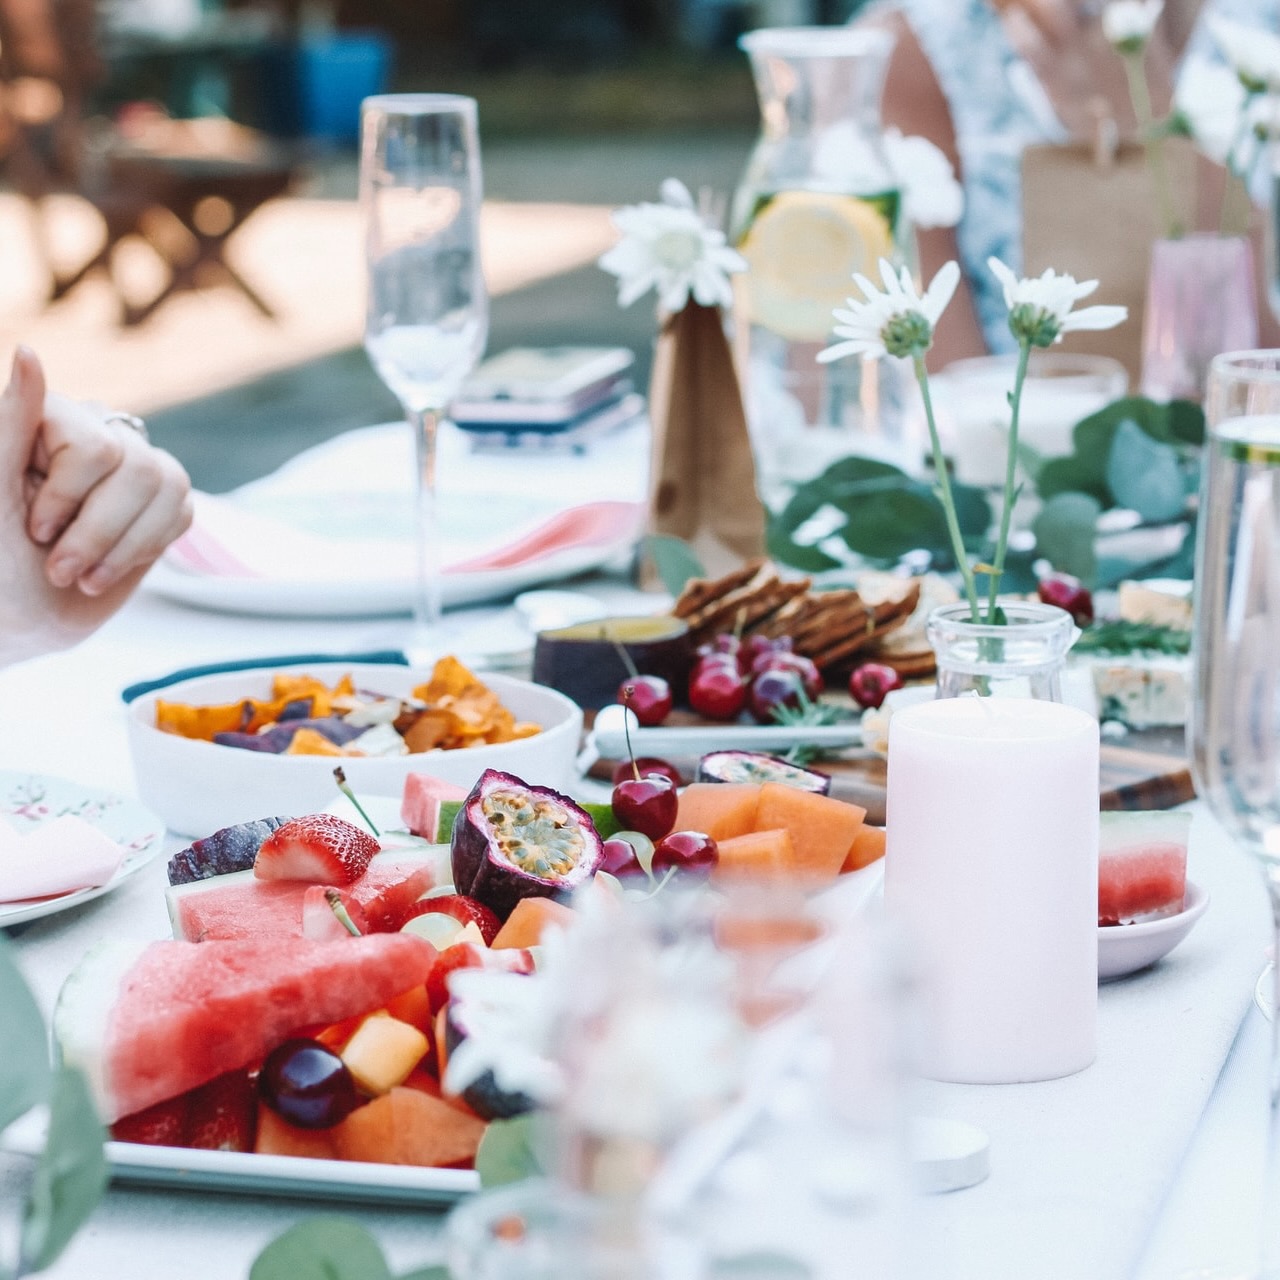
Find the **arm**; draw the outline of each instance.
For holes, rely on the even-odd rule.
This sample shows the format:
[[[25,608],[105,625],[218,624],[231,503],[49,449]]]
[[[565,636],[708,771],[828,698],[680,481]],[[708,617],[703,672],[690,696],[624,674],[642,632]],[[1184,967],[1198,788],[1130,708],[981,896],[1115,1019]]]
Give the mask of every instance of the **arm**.
[[[176,461],[127,428],[112,424],[87,407],[46,392],[40,363],[28,349],[18,349],[9,385],[0,398],[0,662],[10,662],[77,643],[119,608],[163,549],[189,525],[191,514],[188,479]]]

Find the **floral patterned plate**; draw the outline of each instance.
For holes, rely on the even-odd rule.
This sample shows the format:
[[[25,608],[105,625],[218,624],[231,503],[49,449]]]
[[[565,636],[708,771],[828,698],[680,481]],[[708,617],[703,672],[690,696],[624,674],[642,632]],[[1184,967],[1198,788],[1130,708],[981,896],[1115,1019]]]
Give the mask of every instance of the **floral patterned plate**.
[[[0,904],[0,929],[65,910],[107,893],[150,861],[162,849],[164,823],[139,803],[59,777],[13,771],[0,771],[0,814],[22,834],[61,815],[75,815],[99,829],[123,846],[126,855],[119,869],[106,884],[52,897]]]

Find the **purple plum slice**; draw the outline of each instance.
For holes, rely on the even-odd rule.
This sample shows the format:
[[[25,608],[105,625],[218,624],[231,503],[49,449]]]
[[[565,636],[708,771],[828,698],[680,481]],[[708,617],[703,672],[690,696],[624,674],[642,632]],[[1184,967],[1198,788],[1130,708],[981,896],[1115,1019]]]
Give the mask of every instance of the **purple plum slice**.
[[[288,748],[297,732],[305,728],[314,730],[336,745],[341,746],[361,735],[366,729],[349,724],[337,716],[311,719],[297,719],[279,722],[257,733],[246,733],[227,731],[214,734],[213,741],[219,745],[275,754],[283,754]]]
[[[739,750],[725,750],[706,754],[700,761],[696,781],[715,783],[753,783],[776,782],[817,794],[826,795],[830,793],[831,777],[819,771],[808,769],[779,758],[762,753]]]
[[[529,785],[516,776],[491,769],[484,772],[462,804],[452,827],[451,858],[456,891],[477,899],[505,921],[519,900],[529,897],[562,897],[593,877],[603,858],[603,845],[588,813],[572,800],[551,788]]]
[[[169,885],[185,884],[226,874],[251,870],[260,846],[270,833],[287,822],[288,818],[276,816],[247,822],[221,829],[176,853],[167,864]]]

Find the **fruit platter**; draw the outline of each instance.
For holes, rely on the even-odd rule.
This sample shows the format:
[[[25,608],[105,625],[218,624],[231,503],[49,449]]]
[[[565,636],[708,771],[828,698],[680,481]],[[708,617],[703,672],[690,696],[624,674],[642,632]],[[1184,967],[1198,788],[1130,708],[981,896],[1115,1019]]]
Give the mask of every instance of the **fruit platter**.
[[[867,825],[864,810],[825,795],[821,775],[799,767],[761,781],[738,760],[708,762],[708,779],[679,789],[662,773],[633,765],[606,803],[584,802],[501,770],[485,769],[469,790],[421,771],[408,776],[402,795],[365,802],[347,787],[327,812],[261,818],[215,830],[169,858],[165,896],[173,938],[105,940],[87,954],[62,987],[52,1025],[62,1059],[82,1069],[112,1137],[108,1155],[120,1178],[297,1194],[352,1194],[382,1200],[445,1202],[477,1187],[473,1163],[490,1121],[527,1110],[528,1100],[503,1090],[490,1075],[453,1088],[448,1062],[469,1033],[464,1011],[451,996],[451,975],[472,968],[532,976],[548,931],[571,924],[581,894],[659,894],[672,882],[697,893],[724,893],[743,880],[771,882],[817,895],[873,866],[884,852],[884,831]]]

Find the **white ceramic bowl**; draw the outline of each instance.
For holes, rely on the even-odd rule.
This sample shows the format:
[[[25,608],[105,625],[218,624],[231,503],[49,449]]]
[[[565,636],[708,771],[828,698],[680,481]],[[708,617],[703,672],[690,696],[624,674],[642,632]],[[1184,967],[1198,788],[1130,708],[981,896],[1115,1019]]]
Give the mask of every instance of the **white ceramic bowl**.
[[[1134,924],[1099,927],[1099,979],[1106,980],[1121,977],[1141,970],[1157,962],[1183,941],[1208,907],[1211,895],[1206,891],[1188,880],[1184,910],[1178,914]]]
[[[340,763],[355,792],[398,797],[409,772],[424,772],[468,788],[485,768],[503,769],[535,783],[569,791],[576,778],[574,764],[584,724],[581,709],[563,694],[530,682],[496,674],[482,676],[517,718],[542,724],[541,734],[508,743],[384,758],[297,756],[274,755],[184,738],[155,728],[156,700],[218,705],[245,697],[268,697],[273,673],[281,667],[199,677],[138,697],[128,708],[128,733],[139,797],[175,833],[198,838],[230,824],[271,815],[293,816],[324,809],[338,796],[332,770]],[[405,696],[430,674],[398,665],[308,664],[297,668],[332,683],[350,671],[358,688]]]

